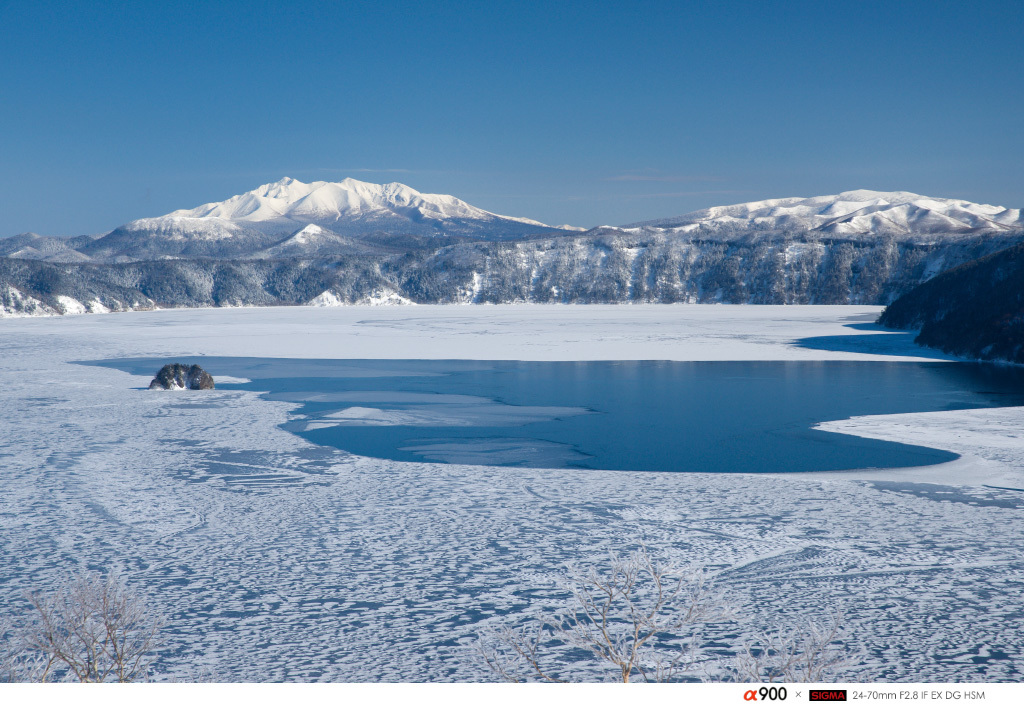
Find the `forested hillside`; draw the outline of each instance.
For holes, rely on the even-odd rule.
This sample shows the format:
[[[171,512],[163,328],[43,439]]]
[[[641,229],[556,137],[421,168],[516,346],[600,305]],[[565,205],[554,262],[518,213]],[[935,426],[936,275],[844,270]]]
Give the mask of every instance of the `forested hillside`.
[[[889,327],[905,329],[921,328],[915,342],[961,356],[1024,363],[1024,244],[1020,244],[975,260],[943,273],[907,292],[887,307],[878,322]]]
[[[623,303],[886,304],[935,274],[1021,240],[1021,235],[939,239],[929,243],[914,243],[891,238],[857,239],[824,238],[816,232],[731,238],[727,240],[682,238],[674,234],[599,229],[581,234],[500,242],[459,242],[440,245],[408,239],[401,248],[360,250],[316,258],[260,258],[238,259],[167,258],[123,263],[62,263],[0,257],[0,314],[50,314],[163,307],[305,304],[317,298],[320,304],[350,304],[379,298],[382,293],[417,303]]]

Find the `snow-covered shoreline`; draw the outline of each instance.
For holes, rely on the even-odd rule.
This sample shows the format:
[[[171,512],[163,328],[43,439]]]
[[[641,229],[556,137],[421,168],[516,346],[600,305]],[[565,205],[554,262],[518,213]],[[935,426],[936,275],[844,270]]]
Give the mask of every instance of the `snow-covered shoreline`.
[[[738,306],[422,306],[414,308],[286,308],[137,312],[88,317],[0,320],[0,467],[4,476],[0,507],[0,610],[23,611],[23,590],[51,582],[83,562],[102,569],[117,564],[172,617],[167,671],[210,665],[219,678],[265,680],[475,680],[487,677],[467,648],[480,629],[529,616],[551,598],[560,564],[596,558],[640,535],[664,556],[711,565],[730,594],[742,600],[752,623],[791,623],[841,606],[877,677],[922,680],[1013,680],[1007,663],[981,661],[992,648],[1015,655],[1023,648],[1014,624],[1024,576],[1020,493],[979,486],[1011,487],[1024,455],[1008,436],[1024,410],[1012,408],[886,416],[825,423],[830,430],[911,440],[960,445],[965,458],[899,478],[880,472],[774,475],[685,474],[480,467],[374,460],[312,445],[280,428],[295,405],[231,390],[154,395],[144,389],[150,378],[72,362],[123,357],[196,355],[313,358],[800,360],[931,360],[931,353],[912,346],[908,335],[871,329],[879,308]]]
[[[420,305],[414,308],[359,306],[328,308],[309,306],[242,308],[189,308],[110,313],[100,317],[18,318],[0,321],[0,333],[105,338],[118,356],[187,353],[210,355],[304,358],[522,360],[527,361],[620,360],[719,361],[736,360],[848,360],[913,361],[953,360],[940,352],[915,346],[907,333],[887,331],[871,326],[882,308],[873,306],[629,304],[607,305],[512,304],[508,305]],[[854,349],[839,349],[834,341],[809,341],[848,336]]]

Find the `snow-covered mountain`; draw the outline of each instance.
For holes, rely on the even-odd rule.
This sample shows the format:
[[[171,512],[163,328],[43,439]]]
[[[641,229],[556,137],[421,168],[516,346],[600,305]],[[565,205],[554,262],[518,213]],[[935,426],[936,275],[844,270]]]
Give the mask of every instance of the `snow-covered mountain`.
[[[287,177],[278,181],[260,185],[253,191],[191,209],[180,209],[164,216],[136,220],[122,226],[122,230],[179,236],[183,240],[217,240],[237,238],[240,234],[254,232],[270,236],[296,236],[310,223],[339,236],[361,236],[378,233],[426,236],[454,236],[490,240],[503,240],[533,234],[552,234],[563,230],[535,220],[501,215],[480,209],[449,195],[424,194],[397,182],[378,184],[348,178],[338,182],[316,181],[307,183]]]
[[[572,226],[551,226],[529,219],[498,215],[473,206],[453,196],[421,193],[399,182],[381,185],[355,180],[304,183],[289,177],[231,198],[128,223],[99,238],[56,239],[27,234],[0,240],[0,256],[57,262],[126,261],[197,257],[226,259],[313,258],[436,248],[463,240],[516,242],[526,237],[568,237],[583,231]],[[835,195],[773,199],[704,209],[680,216],[613,227],[599,227],[583,234],[598,238],[611,232],[627,235],[663,236],[684,242],[701,241],[730,242],[740,240],[797,237],[871,242],[880,238],[915,245],[1019,233],[1024,231],[1022,210],[903,192],[856,190]]]
[[[221,219],[250,226],[261,231],[289,231],[306,224],[325,226],[339,234],[348,235],[370,231],[407,230],[433,232],[444,232],[448,223],[478,222],[487,232],[506,231],[515,224],[514,232],[548,231],[554,228],[533,220],[499,215],[475,207],[451,195],[425,194],[400,183],[374,184],[348,178],[338,183],[319,181],[308,184],[287,177],[220,202],[210,203],[192,209],[175,211],[163,218],[186,219]]]
[[[74,249],[86,245],[99,236],[90,236],[61,237],[43,236],[33,233],[25,233],[0,239],[0,257],[70,263],[88,261],[88,257]]]
[[[349,178],[339,182],[302,182],[288,177],[225,200],[126,223],[88,247],[84,252],[99,260],[171,257],[248,257],[315,256],[350,248],[350,239],[385,234],[400,236],[467,238],[477,240],[513,240],[524,236],[566,233],[566,229],[550,226],[534,220],[500,215],[480,209],[452,196],[422,193],[401,183],[375,184]]]
[[[810,232],[855,239],[883,236],[914,240],[927,240],[933,237],[973,236],[988,233],[1006,233],[1024,230],[1022,210],[974,203],[962,200],[929,197],[907,192],[883,192],[867,190],[856,190],[838,194],[806,198],[782,198],[709,208],[675,217],[631,224],[621,228],[627,229],[671,231],[683,235],[744,236],[753,233]]]
[[[934,275],[1024,241],[1024,233],[995,234],[913,243],[885,237],[857,239],[826,238],[807,233],[770,235],[746,239],[686,238],[674,233],[596,229],[586,233],[506,241],[465,241],[402,251],[379,249],[328,257],[290,256],[290,249],[305,240],[326,248],[338,237],[310,230],[284,241],[280,258],[205,259],[184,258],[123,263],[58,264],[36,260],[0,258],[0,314],[65,314],[159,307],[380,304],[417,303],[627,303],[886,304]]]
[[[1024,221],[1020,210],[898,192],[856,191],[822,197],[778,199],[712,208],[678,217],[579,232],[484,212],[453,197],[422,194],[402,185],[374,185],[351,180],[306,184],[287,179],[218,203],[133,222],[97,239],[78,237],[64,241],[30,234],[0,240],[0,315],[93,312],[151,307],[297,304],[527,302],[591,303],[608,302],[714,302],[733,303],[886,304],[941,272],[1024,242]]]

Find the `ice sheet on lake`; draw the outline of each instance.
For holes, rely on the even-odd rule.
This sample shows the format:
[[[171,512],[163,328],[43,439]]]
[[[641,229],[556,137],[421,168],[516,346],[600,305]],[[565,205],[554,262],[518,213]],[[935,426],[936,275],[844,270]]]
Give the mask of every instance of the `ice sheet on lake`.
[[[565,467],[584,461],[589,457],[567,444],[529,438],[481,438],[447,439],[425,439],[411,440],[409,444],[398,449],[412,452],[428,460],[452,464],[483,465],[490,464],[556,468]]]
[[[853,417],[845,420],[824,422],[816,427],[823,430],[945,449],[962,455],[961,460],[931,468],[901,471],[900,479],[944,483],[971,483],[1024,489],[1024,407],[1003,407],[952,411]]]
[[[224,375],[219,375],[216,380],[216,383],[227,384],[244,384],[252,382],[250,379],[239,377]]]
[[[408,403],[442,404],[462,404],[475,405],[492,403],[491,399],[485,397],[451,394],[445,394],[399,391],[349,391],[324,393],[299,391],[301,392],[283,392],[266,394],[267,399],[280,401],[322,403],[341,402],[385,403],[399,404]]]
[[[641,535],[650,548],[676,561],[708,564],[747,618],[734,637],[708,636],[735,646],[758,627],[791,627],[840,606],[873,678],[922,681],[1021,680],[1016,658],[1024,652],[1020,626],[1024,581],[1024,492],[984,487],[981,479],[1006,479],[1024,470],[1023,409],[931,413],[838,422],[837,427],[860,434],[907,436],[966,454],[953,464],[917,471],[912,486],[878,484],[903,473],[784,476],[677,474],[491,467],[370,460],[315,446],[279,427],[294,418],[298,403],[224,389],[155,395],[143,389],[151,377],[68,363],[71,359],[186,355],[359,357],[516,358],[617,359],[640,358],[874,358],[870,355],[794,348],[790,343],[804,337],[842,335],[845,318],[871,319],[878,308],[632,307],[417,308],[394,313],[358,308],[314,312],[303,308],[153,312],[78,318],[0,320],[0,612],[22,615],[25,589],[48,587],[79,565],[108,569],[117,563],[168,617],[161,670],[184,672],[208,665],[218,680],[473,680],[490,677],[468,648],[481,629],[524,619],[560,605],[559,569],[565,562],[599,560]]]
[[[516,406],[498,403],[485,399],[470,404],[455,404],[451,403],[419,405],[409,405],[399,409],[386,409],[358,406],[316,414],[305,426],[306,430],[340,426],[483,427],[516,426],[556,419],[589,414],[587,409],[576,407],[539,406]]]

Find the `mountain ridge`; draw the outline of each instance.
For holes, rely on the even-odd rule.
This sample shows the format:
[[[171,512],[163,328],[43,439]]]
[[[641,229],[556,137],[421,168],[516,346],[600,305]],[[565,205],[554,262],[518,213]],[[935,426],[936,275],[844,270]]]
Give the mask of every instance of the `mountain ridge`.
[[[54,238],[28,233],[0,240],[0,256],[65,262],[145,260],[155,258],[271,258],[283,256],[308,256],[375,251],[390,239],[398,249],[409,239],[508,241],[537,237],[611,233],[660,234],[679,239],[709,239],[727,241],[799,233],[817,237],[862,240],[892,238],[902,242],[924,243],[1024,231],[1024,216],[1020,210],[956,199],[931,197],[906,191],[886,192],[862,189],[812,197],[786,197],[712,207],[673,217],[586,229],[566,225],[552,226],[528,218],[503,216],[473,206],[453,196],[423,193],[401,183],[376,184],[347,178],[339,182],[316,181],[307,183],[288,177],[220,201],[129,222],[99,237]],[[300,237],[309,225],[322,229],[317,238]]]
[[[82,248],[80,253],[90,259],[106,261],[170,257],[208,257],[212,258],[275,257],[274,249],[312,224],[334,235],[334,251],[366,250],[350,239],[379,238],[385,234],[443,239],[456,238],[475,240],[511,240],[534,235],[572,233],[528,218],[506,216],[480,209],[450,195],[422,193],[401,183],[376,184],[347,178],[339,182],[318,181],[307,183],[287,177],[218,202],[209,202],[193,208],[176,210],[164,215],[132,220]],[[325,239],[320,239],[306,255],[325,255]],[[291,255],[303,255],[298,241],[285,248]]]
[[[549,232],[562,230],[531,219],[501,215],[481,209],[451,195],[424,193],[398,182],[379,184],[347,178],[339,182],[315,181],[308,184],[287,176],[276,182],[269,183],[219,202],[210,202],[191,209],[179,209],[162,216],[128,222],[125,227],[171,224],[184,221],[190,225],[213,224],[215,230],[223,221],[265,233],[284,234],[313,223],[342,235],[355,235],[377,231],[390,231],[427,234],[442,233],[453,224],[456,231],[467,231],[469,235],[489,237],[496,231],[506,230],[513,236],[528,232]]]
[[[531,220],[505,219],[452,198],[431,200],[401,184],[377,185],[361,182],[305,184],[287,178],[227,200],[127,224],[99,238],[54,239],[28,234],[0,242],[0,314],[56,314],[160,307],[313,304],[327,306],[364,303],[613,303],[888,304],[939,273],[1024,241],[1024,223],[1018,210],[901,192],[854,191],[809,198],[794,197],[719,207],[626,227],[597,227],[586,231],[542,230]],[[418,209],[421,221],[399,213],[408,207]]]
[[[806,231],[852,238],[878,236],[917,237],[973,235],[1024,230],[1024,216],[1020,210],[957,199],[932,197],[904,191],[888,192],[859,189],[831,195],[774,199],[711,207],[674,217],[626,224],[622,229],[675,231],[680,234],[703,233],[737,233],[775,231]]]

